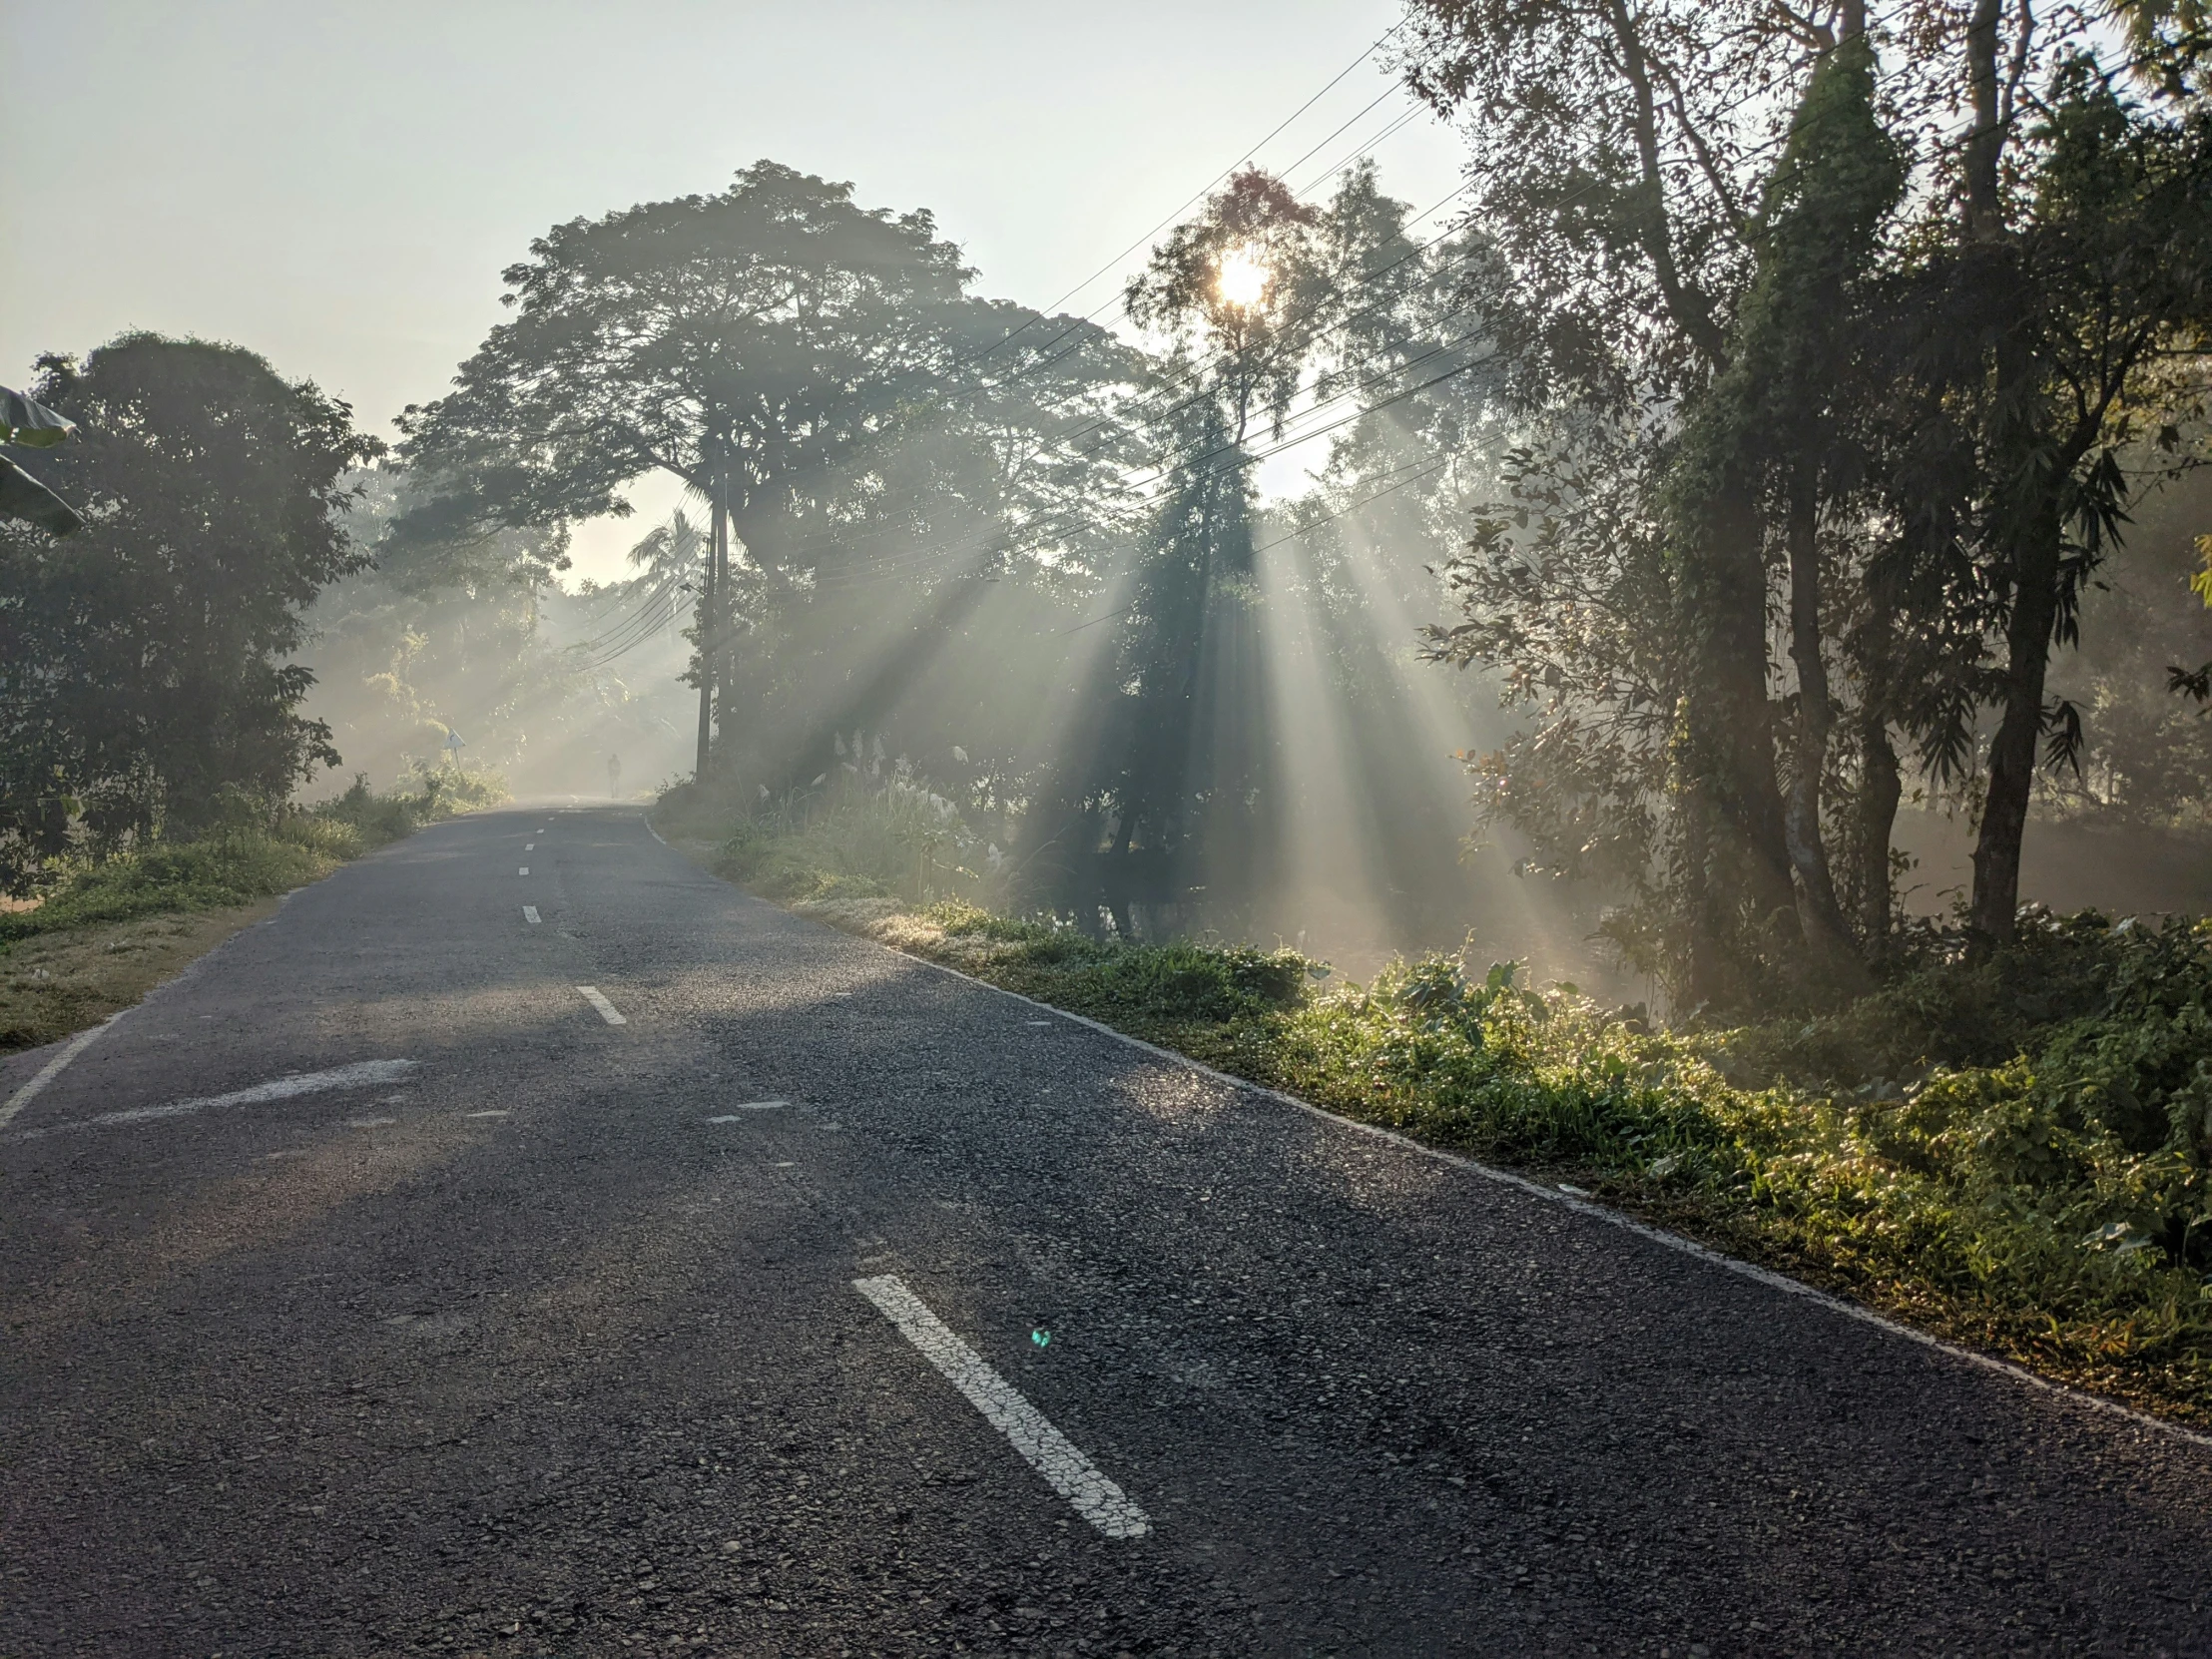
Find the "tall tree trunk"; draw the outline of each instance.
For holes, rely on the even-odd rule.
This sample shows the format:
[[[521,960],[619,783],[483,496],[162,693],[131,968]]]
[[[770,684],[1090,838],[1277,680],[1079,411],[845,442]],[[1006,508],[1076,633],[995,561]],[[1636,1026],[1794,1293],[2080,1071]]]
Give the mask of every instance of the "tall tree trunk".
[[[1761,518],[1754,504],[1735,489],[1724,489],[1710,505],[1700,545],[1692,553],[1682,589],[1685,620],[1692,632],[1689,738],[1695,791],[1706,803],[1707,878],[1706,931],[1725,930],[1730,914],[1746,903],[1761,920],[1783,911],[1795,919],[1796,899],[1775,763],[1773,717],[1767,686],[1767,580]],[[1718,936],[1704,941],[1708,960],[1718,961],[1726,948]],[[1729,995],[1715,980],[1698,1000]]]
[[[1833,725],[1829,680],[1822,645],[1817,499],[1809,466],[1800,466],[1792,491],[1787,529],[1791,593],[1791,653],[1797,672],[1799,693],[1791,785],[1785,810],[1784,840],[1796,876],[1799,917],[1808,941],[1827,958],[1831,970],[1853,966],[1850,934],[1837,898],[1821,826],[1822,791]]]
[[[1670,823],[1675,836],[1673,882],[1676,900],[1688,922],[1680,980],[1683,1006],[1673,1010],[1676,1016],[1714,1002],[1726,993],[1725,928],[1714,914],[1710,861],[1710,803],[1698,777],[1691,737],[1692,701],[1686,693],[1677,700],[1669,761]]]
[[[1887,955],[1894,919],[1890,853],[1896,814],[1902,799],[1902,767],[1889,733],[1894,613],[1889,600],[1878,593],[1874,599],[1875,613],[1867,626],[1861,664],[1861,700],[1855,723],[1861,780],[1855,816],[1854,858],[1857,891],[1859,932],[1864,956],[1878,961]]]
[[[2020,854],[2041,730],[2048,657],[2056,617],[2062,533],[2055,512],[2046,510],[2021,527],[2015,548],[2014,589],[2006,630],[2007,661],[2003,679],[2003,713],[1989,752],[1988,779],[1978,839],[1972,856],[1974,875],[1969,923],[1981,948],[2013,938],[2018,902]]]
[[[1106,865],[1108,878],[1104,885],[1104,895],[1118,935],[1124,942],[1135,942],[1133,915],[1128,902],[1130,845],[1138,809],[1133,800],[1122,814]]]
[[[1965,140],[1962,161],[1965,233],[1969,241],[1992,241],[2003,234],[2003,217],[1998,173],[2005,136],[2000,111],[1999,52],[2004,0],[1976,0],[1965,33],[1966,70],[1973,125]]]

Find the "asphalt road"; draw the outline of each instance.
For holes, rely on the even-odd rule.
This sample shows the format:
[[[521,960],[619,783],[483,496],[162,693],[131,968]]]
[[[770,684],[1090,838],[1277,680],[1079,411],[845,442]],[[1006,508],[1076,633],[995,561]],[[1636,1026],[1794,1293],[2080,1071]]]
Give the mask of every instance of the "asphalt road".
[[[2212,1654],[2212,1449],[2011,1380],[1439,1160],[1214,1081],[1069,1020],[751,900],[655,842],[634,809],[487,814],[432,829],[301,892],[102,1034],[0,1132],[0,1655],[1119,1653]],[[2,1095],[51,1053],[10,1060]]]

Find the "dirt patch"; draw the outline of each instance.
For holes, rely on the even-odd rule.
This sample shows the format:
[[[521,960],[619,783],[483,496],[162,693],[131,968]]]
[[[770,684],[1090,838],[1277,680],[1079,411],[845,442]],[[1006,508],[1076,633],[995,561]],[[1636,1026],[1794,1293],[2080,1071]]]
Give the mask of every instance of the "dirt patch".
[[[31,936],[0,951],[0,1054],[57,1041],[141,1000],[145,994],[238,930],[275,912],[278,900],[272,898],[253,905],[178,914],[161,914]]]

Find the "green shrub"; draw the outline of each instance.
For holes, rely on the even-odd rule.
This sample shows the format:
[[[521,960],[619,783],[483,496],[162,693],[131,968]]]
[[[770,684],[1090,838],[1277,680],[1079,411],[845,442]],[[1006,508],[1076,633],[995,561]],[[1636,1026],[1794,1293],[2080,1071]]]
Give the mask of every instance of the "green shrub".
[[[329,837],[229,830],[192,842],[157,844],[93,862],[71,865],[37,908],[0,915],[0,942],[74,926],[121,920],[162,911],[187,911],[247,904],[285,891],[325,873],[342,855],[325,850]]]
[[[1376,1124],[1576,1184],[1752,1255],[1847,1286],[1940,1328],[2043,1368],[2205,1418],[2212,1408],[2212,923],[2176,922],[2156,931],[2085,916],[2040,924],[2015,956],[1980,965],[1934,960],[1825,1020],[1712,1032],[1655,1032],[1637,1010],[1607,1011],[1567,987],[1535,992],[1505,963],[1474,980],[1448,957],[1394,964],[1369,984],[1319,989],[1299,957],[1196,944],[1128,945],[960,904],[938,904],[915,917],[940,929],[947,958],[994,981]]]
[[[511,799],[504,777],[496,772],[453,767],[432,768],[418,762],[413,769],[412,786],[381,795],[370,791],[365,774],[356,774],[349,788],[338,797],[317,804],[301,816],[323,824],[350,826],[358,833],[363,850],[401,837],[426,825],[501,804]]]
[[[824,902],[839,897],[892,896],[918,905],[956,896],[972,899],[989,891],[988,867],[994,849],[970,829],[955,806],[900,763],[880,782],[859,778],[734,808],[726,796],[703,796],[690,784],[668,792],[656,810],[656,818],[675,834],[713,841],[716,871],[777,899],[795,902]]]
[[[416,793],[373,794],[359,775],[344,795],[307,809],[283,809],[272,824],[266,811],[254,815],[256,822],[219,829],[192,840],[160,841],[103,857],[60,861],[40,904],[29,910],[0,913],[0,942],[82,925],[124,920],[148,914],[230,907],[276,895],[322,876],[337,864],[411,831],[421,825],[506,798],[504,783],[494,774],[420,773]]]

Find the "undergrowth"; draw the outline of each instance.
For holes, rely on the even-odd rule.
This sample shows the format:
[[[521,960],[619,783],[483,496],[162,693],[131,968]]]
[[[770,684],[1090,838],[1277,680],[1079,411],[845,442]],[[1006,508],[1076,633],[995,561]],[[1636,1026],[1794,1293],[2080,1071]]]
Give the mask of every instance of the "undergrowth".
[[[496,774],[422,771],[412,789],[377,795],[358,776],[345,794],[307,809],[288,808],[255,822],[238,823],[187,841],[158,840],[105,856],[61,862],[36,907],[0,912],[0,949],[23,937],[166,912],[189,912],[250,904],[314,880],[344,862],[428,824],[506,799],[505,786]]]
[[[2027,917],[2017,946],[1971,964],[1925,940],[1912,969],[1833,1015],[1730,1029],[1669,1031],[1560,987],[1532,988],[1509,962],[1476,974],[1441,956],[1391,965],[1367,985],[1344,983],[1295,953],[1198,942],[1129,943],[928,893],[898,832],[913,803],[856,800],[750,822],[720,840],[721,871],[797,908],[1357,1118],[1555,1181],[2057,1377],[2203,1422],[2212,1411],[2212,922],[2113,925],[2098,915]]]

